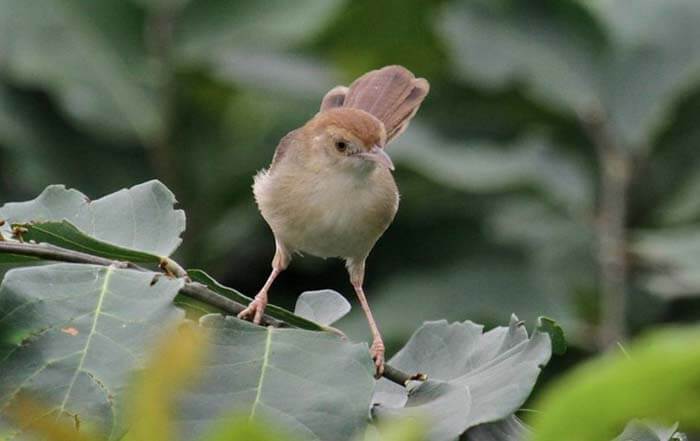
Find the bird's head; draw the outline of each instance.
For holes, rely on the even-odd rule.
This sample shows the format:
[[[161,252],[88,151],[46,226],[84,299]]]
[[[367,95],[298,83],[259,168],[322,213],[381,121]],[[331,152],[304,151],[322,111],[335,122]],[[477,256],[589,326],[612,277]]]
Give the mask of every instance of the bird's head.
[[[386,133],[383,123],[371,114],[359,109],[341,107],[320,112],[307,125],[311,139],[311,146],[314,160],[338,169],[370,171],[379,166],[390,170],[394,170],[393,162],[383,149],[386,142]]]

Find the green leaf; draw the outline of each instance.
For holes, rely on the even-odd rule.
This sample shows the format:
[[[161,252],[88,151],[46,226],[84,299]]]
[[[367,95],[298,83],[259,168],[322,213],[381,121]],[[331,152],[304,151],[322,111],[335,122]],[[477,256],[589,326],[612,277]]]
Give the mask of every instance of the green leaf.
[[[203,284],[213,291],[244,305],[248,305],[253,299],[236,290],[222,285],[202,270],[195,269],[191,269],[186,272],[192,280]],[[317,323],[306,318],[302,317],[275,305],[268,305],[266,309],[266,313],[275,318],[283,321],[293,326],[303,329],[318,331],[330,330],[321,323]]]
[[[513,414],[528,398],[542,367],[548,362],[551,354],[551,344],[548,335],[535,330],[529,338],[521,322],[513,315],[509,327],[498,327],[483,333],[483,327],[470,322],[449,324],[445,321],[428,322],[415,332],[409,341],[389,362],[392,366],[407,372],[419,372],[427,374],[429,379],[468,390],[471,402],[465,418],[457,419],[442,419],[443,411],[432,415],[434,425],[446,425],[431,430],[443,434],[461,434],[471,427],[503,419]],[[404,414],[406,407],[415,402],[410,393],[383,378],[378,382],[374,400],[376,404],[375,413],[381,416],[384,407],[393,408],[392,414]],[[435,403],[421,403],[427,409],[435,408],[440,409],[437,399],[445,399],[444,394],[435,394],[430,385],[426,394],[420,394],[417,398]]]
[[[59,185],[49,186],[34,200],[18,203],[8,203],[0,208],[0,218],[12,224],[21,224],[30,230],[27,239],[33,239],[80,251],[92,253],[111,258],[149,262],[158,262],[157,256],[170,256],[182,242],[180,236],[185,228],[185,216],[183,210],[176,210],[172,207],[176,202],[174,195],[161,182],[153,180],[106,196],[93,202],[77,190],[69,190]]]
[[[562,355],[567,351],[567,344],[563,330],[555,320],[547,317],[538,317],[537,330],[539,332],[548,334],[550,338],[553,354]]]
[[[386,406],[378,406],[373,409],[374,416],[378,418],[413,418],[419,421],[426,419],[430,422],[427,438],[432,441],[451,441],[463,434],[465,421],[468,421],[471,410],[472,400],[468,388],[464,386],[445,382],[429,380],[421,383],[409,392],[407,402],[403,408],[394,408]]]
[[[20,255],[5,253],[0,253],[0,264],[7,264],[31,262],[37,262],[41,260],[37,258],[29,256]],[[1,278],[1,273],[0,276]]]
[[[242,415],[251,418],[274,421],[284,427],[292,436],[304,440],[339,441],[351,439],[354,434],[365,429],[374,380],[373,369],[367,346],[363,344],[352,344],[332,334],[293,329],[265,328],[231,317],[210,314],[199,321],[209,334],[208,352],[210,356],[200,369],[201,380],[181,396],[181,415],[175,419],[183,439],[195,439],[209,428],[210,424],[230,415]]]
[[[338,320],[345,316],[351,309],[350,304],[344,296],[333,290],[327,289],[326,290],[308,291],[301,294],[298,298],[295,307],[294,314],[323,325],[331,325]]]
[[[3,55],[0,71],[17,83],[40,87],[57,98],[62,109],[85,129],[128,138],[146,140],[151,139],[162,131],[163,120],[153,86],[156,80],[156,72],[148,62],[142,34],[144,15],[140,9],[126,1],[103,1],[98,3],[74,0],[41,0],[29,2],[10,0],[0,0],[0,35],[14,35],[0,42],[0,51]]]
[[[566,374],[544,391],[534,406],[539,410],[531,419],[535,441],[559,441],[563,439],[571,441],[595,441],[613,438],[631,418],[642,417],[669,424],[679,421],[684,430],[700,430],[700,421],[697,417],[700,413],[700,372],[697,368],[700,364],[700,326],[687,326],[658,330],[650,333],[627,346],[625,355],[615,351],[583,364]]]
[[[677,430],[678,424],[674,424],[672,427],[668,428],[657,427],[640,420],[631,420],[625,427],[624,431],[612,441],[672,441]]]
[[[47,266],[17,269],[8,272],[0,289],[0,326],[24,334],[23,340],[0,361],[0,423],[9,424],[7,417],[21,399],[29,399],[41,404],[49,413],[46,418],[60,419],[98,430],[106,438],[115,439],[123,429],[120,424],[124,389],[131,371],[142,366],[149,344],[170,323],[177,323],[183,314],[172,302],[183,281],[161,278],[155,285],[151,285],[154,273],[91,265],[57,264]]]
[[[97,240],[87,235],[65,220],[61,222],[48,222],[32,223],[22,225],[28,231],[22,234],[22,238],[26,241],[34,241],[38,243],[50,243],[57,246],[107,258],[123,261],[150,263],[158,264],[162,258],[153,254],[145,253],[113,245],[109,243]]]

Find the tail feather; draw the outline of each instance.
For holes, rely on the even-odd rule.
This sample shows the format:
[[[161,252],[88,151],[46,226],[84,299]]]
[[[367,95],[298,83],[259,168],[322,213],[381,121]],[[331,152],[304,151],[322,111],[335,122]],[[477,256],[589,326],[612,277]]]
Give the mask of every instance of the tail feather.
[[[337,107],[350,107],[364,110],[378,118],[385,126],[388,142],[399,135],[404,131],[415,114],[429,91],[429,82],[422,78],[417,78],[408,70],[401,66],[394,65],[368,72],[356,80],[347,88],[338,86],[327,93],[322,103],[321,110]]]

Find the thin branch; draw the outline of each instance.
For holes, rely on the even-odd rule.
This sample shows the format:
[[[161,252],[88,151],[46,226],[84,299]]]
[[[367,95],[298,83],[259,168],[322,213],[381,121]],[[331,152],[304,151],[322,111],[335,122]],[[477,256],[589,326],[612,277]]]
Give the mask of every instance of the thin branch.
[[[632,166],[632,157],[630,152],[619,146],[608,132],[603,114],[595,114],[583,119],[584,125],[597,150],[600,168],[598,220],[597,224],[598,248],[598,261],[600,270],[601,322],[598,341],[602,347],[608,347],[625,339],[627,332],[626,322],[628,265],[626,256],[627,242],[627,235],[626,231],[627,217],[628,190]]]
[[[23,242],[3,241],[0,244],[0,253],[34,257],[41,260],[49,260],[73,263],[80,263],[107,266],[111,265],[115,262],[112,260],[80,252],[66,249],[46,244],[36,244]]]
[[[406,373],[387,364],[385,364],[384,368],[383,377],[399,385],[406,387],[412,381],[425,381],[428,379],[427,375],[422,373],[410,374]]]
[[[81,252],[67,249],[47,244],[37,244],[22,242],[0,241],[0,253],[26,256],[44,260],[109,266],[115,264],[140,271],[151,271],[130,262],[120,262]],[[200,283],[186,282],[180,293],[187,296],[214,306],[229,314],[237,314],[245,308],[245,306],[213,291]],[[264,315],[261,325],[279,327],[288,325],[268,315]]]
[[[0,254],[8,254],[32,257],[42,260],[108,266],[116,264],[122,267],[142,271],[151,271],[130,262],[120,262],[100,257],[47,244],[40,244],[10,241],[0,241]],[[243,310],[245,306],[233,300],[219,294],[211,290],[202,283],[187,281],[180,291],[181,294],[218,308],[228,314],[236,315]],[[423,381],[427,378],[424,374],[408,374],[385,364],[384,378],[403,386],[414,380]],[[290,325],[265,314],[261,324],[265,326],[285,327]]]

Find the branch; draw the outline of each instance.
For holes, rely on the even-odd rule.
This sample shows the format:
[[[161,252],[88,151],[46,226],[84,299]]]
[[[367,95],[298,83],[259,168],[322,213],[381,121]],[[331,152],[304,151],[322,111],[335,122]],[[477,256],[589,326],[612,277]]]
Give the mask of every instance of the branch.
[[[426,374],[420,373],[412,374],[408,374],[385,363],[383,377],[397,384],[402,386],[407,387],[410,381],[426,381],[428,378]]]
[[[601,312],[601,323],[599,337],[599,342],[604,348],[624,339],[626,335],[627,283],[628,268],[626,255],[627,243],[626,235],[628,191],[631,176],[632,160],[631,154],[617,144],[606,128],[603,116],[598,113],[583,119],[584,125],[597,150],[600,168],[598,220],[597,224],[598,248],[598,259],[600,270]]]
[[[9,254],[33,257],[43,260],[95,265],[108,266],[116,264],[124,268],[129,268],[140,271],[151,271],[130,262],[116,262],[112,260],[47,244],[37,244],[0,240],[0,254]],[[213,291],[201,283],[187,281],[179,293],[192,298],[201,301],[209,305],[216,307],[229,314],[236,315],[243,310],[246,306]],[[384,378],[403,386],[414,380],[423,381],[428,378],[423,374],[408,374],[385,364]],[[265,326],[282,327],[288,327],[288,324],[265,314],[261,324]]]
[[[80,252],[62,248],[47,244],[37,244],[21,242],[7,241],[0,241],[0,253],[26,256],[44,260],[49,260],[73,263],[93,264],[95,265],[108,266],[116,263],[112,260]],[[125,263],[120,266],[136,268],[144,270],[131,263]]]
[[[0,253],[19,255],[38,258],[44,260],[109,266],[115,264],[122,267],[142,271],[151,271],[130,262],[116,262],[112,260],[47,244],[38,244],[7,241],[0,241]],[[245,309],[244,305],[219,294],[209,289],[203,284],[187,281],[179,293],[216,307],[227,313],[235,315]],[[282,327],[288,325],[268,315],[264,315],[261,324],[267,326]]]

